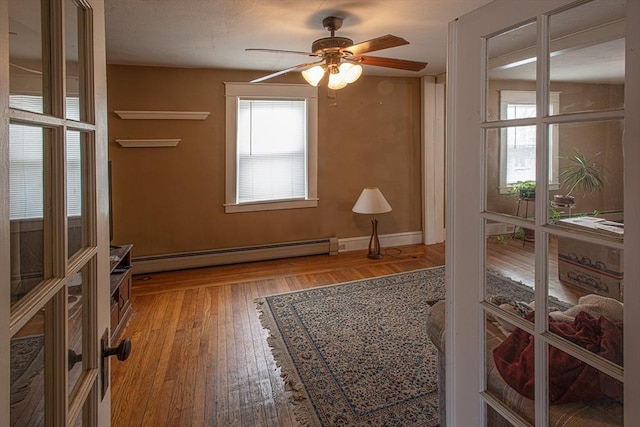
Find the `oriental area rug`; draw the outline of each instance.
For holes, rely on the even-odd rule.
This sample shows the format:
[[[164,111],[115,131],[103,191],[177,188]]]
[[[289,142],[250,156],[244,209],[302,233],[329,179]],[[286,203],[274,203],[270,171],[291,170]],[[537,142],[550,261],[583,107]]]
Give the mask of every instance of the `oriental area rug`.
[[[410,426],[433,427],[438,424],[437,351],[427,336],[427,312],[430,306],[445,296],[444,267],[437,267],[258,298],[256,302],[262,325],[271,332],[268,341],[295,408],[296,418],[305,426]],[[533,291],[522,284],[488,273],[488,294],[499,294],[521,300],[533,300]]]

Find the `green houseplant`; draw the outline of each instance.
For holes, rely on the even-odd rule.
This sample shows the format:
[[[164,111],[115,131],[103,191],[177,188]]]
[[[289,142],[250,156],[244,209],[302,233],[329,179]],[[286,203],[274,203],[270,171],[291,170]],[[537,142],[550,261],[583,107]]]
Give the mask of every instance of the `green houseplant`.
[[[527,180],[525,181],[519,181],[515,183],[511,186],[510,193],[517,196],[522,199],[535,199],[536,191],[536,182],[532,180]]]
[[[588,158],[582,153],[577,148],[572,156],[567,157],[569,163],[561,169],[560,176],[562,188],[568,188],[568,192],[564,195],[560,194],[554,196],[554,204],[558,206],[564,206],[569,207],[575,205],[575,197],[571,194],[576,190],[580,191],[585,195],[602,190],[606,182],[606,178],[604,174],[604,168],[596,160],[600,153]]]
[[[526,203],[525,216],[527,216],[528,208],[528,203],[536,199],[536,181],[532,180],[526,180],[524,181],[518,181],[510,186],[509,195],[518,197],[518,206],[516,212],[516,216],[519,216],[520,210],[520,205],[523,200]],[[533,230],[524,228],[516,228],[513,234],[513,237],[520,238],[524,241],[534,241],[534,237]]]

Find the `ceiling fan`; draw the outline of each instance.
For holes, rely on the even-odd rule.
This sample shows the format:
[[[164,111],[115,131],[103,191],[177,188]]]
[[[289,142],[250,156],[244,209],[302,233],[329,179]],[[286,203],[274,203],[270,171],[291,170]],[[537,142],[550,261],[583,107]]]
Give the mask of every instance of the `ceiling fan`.
[[[335,36],[335,31],[341,28],[343,19],[335,16],[330,16],[323,19],[323,27],[330,32],[331,36],[316,40],[312,43],[311,52],[271,49],[249,48],[245,51],[258,51],[274,53],[286,53],[299,54],[318,58],[317,60],[300,64],[250,81],[256,83],[299,69],[303,69],[302,74],[306,81],[313,86],[317,86],[327,72],[329,76],[328,87],[332,89],[340,89],[357,80],[363,71],[361,65],[368,65],[413,71],[421,71],[428,63],[423,62],[363,55],[367,53],[409,44],[408,40],[389,34],[356,44],[351,39],[344,37]]]

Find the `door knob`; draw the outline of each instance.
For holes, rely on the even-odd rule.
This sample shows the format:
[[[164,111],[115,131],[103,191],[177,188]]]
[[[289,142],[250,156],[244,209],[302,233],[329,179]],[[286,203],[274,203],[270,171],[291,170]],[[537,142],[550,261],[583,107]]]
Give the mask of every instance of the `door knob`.
[[[103,348],[103,358],[115,355],[119,361],[125,361],[129,357],[131,350],[131,342],[128,338],[121,341],[117,347],[109,347]],[[68,370],[70,371],[75,364],[82,361],[82,355],[71,349],[68,349]]]
[[[110,347],[111,337],[108,327],[104,332],[101,338],[101,342],[102,354],[100,367],[101,369],[102,388],[101,393],[103,399],[109,386],[110,368],[109,370],[110,365],[108,362],[108,357],[115,355],[119,361],[124,361],[129,357],[131,350],[131,340],[127,338],[120,341],[117,347]]]
[[[71,370],[75,364],[82,361],[82,354],[77,354],[74,350],[70,349],[68,349],[68,370],[71,371]]]
[[[125,361],[129,357],[131,350],[131,340],[128,338],[121,340],[117,347],[107,347],[103,348],[103,358],[115,355],[119,361]]]

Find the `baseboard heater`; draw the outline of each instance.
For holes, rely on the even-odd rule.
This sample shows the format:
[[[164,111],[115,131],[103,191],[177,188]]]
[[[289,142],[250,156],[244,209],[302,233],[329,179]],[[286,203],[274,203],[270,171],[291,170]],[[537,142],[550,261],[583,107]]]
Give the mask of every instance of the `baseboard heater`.
[[[338,253],[338,240],[336,236],[320,239],[241,247],[219,249],[203,251],[137,257],[132,259],[133,269],[133,274],[140,274],[211,266],[231,264],[311,255],[326,254],[334,255]]]

